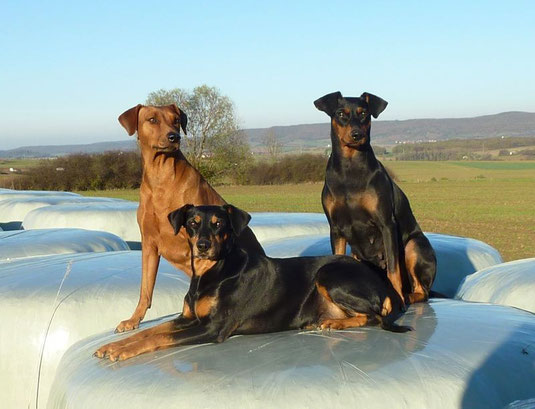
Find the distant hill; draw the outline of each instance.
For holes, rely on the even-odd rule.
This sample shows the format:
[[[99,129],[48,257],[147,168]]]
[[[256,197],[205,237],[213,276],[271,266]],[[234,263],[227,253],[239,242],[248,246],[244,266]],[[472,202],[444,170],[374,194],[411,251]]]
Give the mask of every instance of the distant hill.
[[[498,114],[466,118],[416,119],[397,121],[374,121],[372,128],[372,143],[376,145],[393,145],[400,142],[414,142],[418,141],[485,138],[500,136],[535,136],[535,113],[519,112],[506,112]],[[262,149],[263,145],[262,139],[268,130],[273,130],[286,151],[318,149],[325,148],[330,142],[330,126],[327,116],[324,123],[318,124],[307,124],[288,126],[276,126],[269,128],[246,129],[244,131],[249,139],[252,149],[257,151]],[[119,150],[128,151],[137,149],[136,141],[133,137],[132,140],[105,142],[82,145],[57,145],[23,147],[4,151],[0,151],[0,157],[6,158],[21,157],[42,157],[59,156],[72,153],[94,153],[112,150]]]
[[[517,112],[507,112],[498,114],[467,118],[421,119],[382,121],[378,120],[372,123],[371,140],[374,145],[393,145],[400,142],[411,142],[435,140],[464,139],[484,138],[502,136],[535,136],[535,113]],[[277,126],[265,129],[246,129],[252,148],[262,146],[262,138],[269,129],[273,130],[284,147],[298,148],[306,149],[312,147],[323,147],[330,143],[330,124],[327,117],[325,123],[289,126]]]

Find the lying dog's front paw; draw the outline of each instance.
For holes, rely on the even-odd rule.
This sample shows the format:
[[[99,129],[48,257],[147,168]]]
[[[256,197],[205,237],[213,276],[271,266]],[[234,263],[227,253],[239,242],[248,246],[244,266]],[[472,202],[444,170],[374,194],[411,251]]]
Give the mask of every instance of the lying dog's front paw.
[[[114,332],[119,333],[136,329],[138,328],[140,323],[141,319],[140,319],[136,317],[132,317],[132,318],[122,321],[116,328]]]
[[[319,326],[321,330],[340,329],[341,329],[345,328],[344,324],[343,326],[340,320],[325,320],[321,322]]]

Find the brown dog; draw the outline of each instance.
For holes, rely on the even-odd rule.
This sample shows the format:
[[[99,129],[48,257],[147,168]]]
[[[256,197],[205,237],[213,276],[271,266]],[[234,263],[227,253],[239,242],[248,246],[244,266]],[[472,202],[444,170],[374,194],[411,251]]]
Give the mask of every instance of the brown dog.
[[[197,170],[192,167],[186,159],[180,149],[180,127],[186,134],[187,116],[175,105],[159,106],[144,106],[139,104],[120,115],[119,121],[131,136],[137,131],[143,164],[143,173],[140,191],[140,203],[137,214],[138,223],[141,231],[142,249],[142,272],[140,296],[138,304],[131,318],[121,322],[115,330],[121,332],[137,328],[151,304],[158,267],[161,255],[191,277],[191,255],[185,231],[175,236],[174,231],[166,216],[172,211],[188,203],[199,205],[221,205],[226,202],[208,183]],[[242,245],[254,251],[264,253],[262,248],[251,230],[247,227],[238,238]]]

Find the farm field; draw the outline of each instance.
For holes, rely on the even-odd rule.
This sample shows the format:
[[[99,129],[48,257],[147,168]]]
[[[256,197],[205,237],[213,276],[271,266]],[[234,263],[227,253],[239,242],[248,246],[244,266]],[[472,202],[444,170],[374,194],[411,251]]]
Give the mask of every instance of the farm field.
[[[535,257],[535,162],[463,162],[388,161],[384,164],[396,174],[397,182],[408,196],[415,214],[424,231],[471,237],[484,241],[497,248],[506,261],[522,258]],[[227,201],[252,212],[270,211],[283,212],[322,212],[320,197],[322,182],[312,184],[263,186],[220,186],[216,188]],[[137,201],[139,192],[134,190],[78,192],[85,195],[114,197]]]

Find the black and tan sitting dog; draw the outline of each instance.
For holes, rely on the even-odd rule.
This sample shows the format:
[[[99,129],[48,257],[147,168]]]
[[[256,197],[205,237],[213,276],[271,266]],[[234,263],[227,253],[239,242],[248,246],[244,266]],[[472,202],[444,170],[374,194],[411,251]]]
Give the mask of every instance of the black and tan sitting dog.
[[[353,257],[383,270],[400,296],[409,303],[427,301],[436,273],[436,257],[431,245],[423,233],[413,214],[407,197],[392,179],[381,163],[376,158],[370,143],[371,117],[377,118],[387,106],[386,101],[372,94],[364,93],[359,97],[344,98],[339,91],[324,96],[314,102],[316,108],[328,114],[331,119],[332,152],[327,165],[325,182],[322,194],[322,204],[330,225],[331,246],[334,254],[346,254],[346,244],[350,245]]]
[[[143,331],[122,340],[105,345],[96,351],[95,356],[108,358],[113,361],[126,359],[147,352],[187,344],[222,342],[232,335],[263,333],[304,328],[341,329],[374,324],[392,332],[406,332],[412,328],[393,323],[401,315],[403,303],[389,281],[364,264],[346,256],[300,257],[281,259],[270,258],[261,253],[248,250],[237,239],[250,220],[249,214],[230,205],[216,206],[198,206],[186,205],[168,215],[176,235],[184,227],[191,247],[193,274],[188,292],[185,297],[182,314],[173,320]]]

